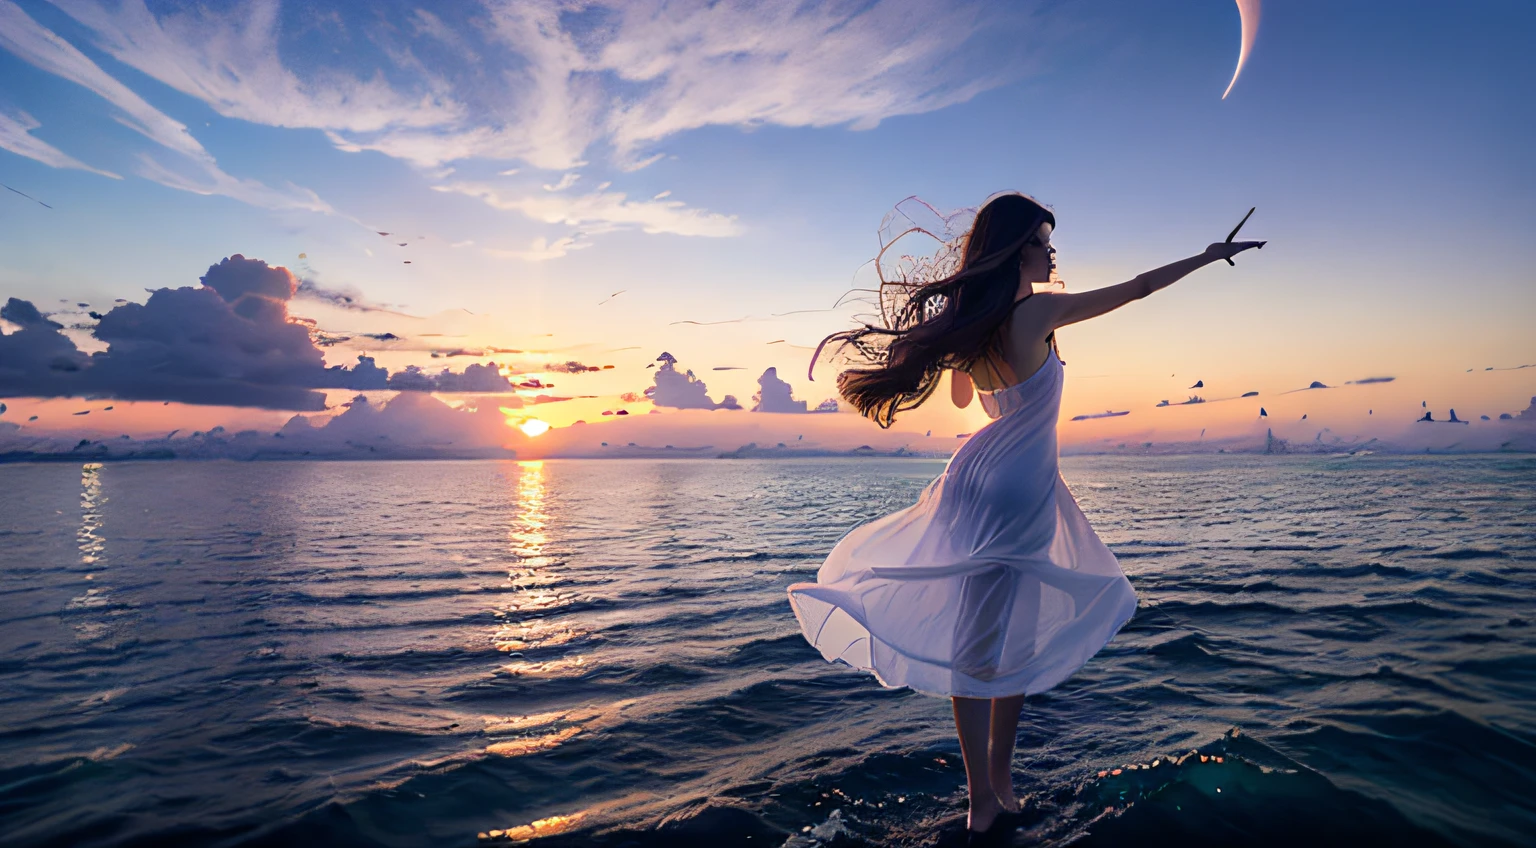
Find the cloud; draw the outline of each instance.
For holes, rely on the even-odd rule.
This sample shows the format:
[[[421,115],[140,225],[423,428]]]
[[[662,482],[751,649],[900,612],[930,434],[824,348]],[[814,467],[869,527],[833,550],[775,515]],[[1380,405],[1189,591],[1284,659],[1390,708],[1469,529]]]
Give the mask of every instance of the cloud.
[[[495,404],[455,408],[428,394],[404,391],[382,404],[371,403],[365,396],[357,396],[343,412],[325,420],[317,427],[313,418],[296,415],[279,431],[287,442],[285,449],[332,455],[419,455],[423,453],[507,452],[507,444],[519,439]]]
[[[1372,384],[1392,382],[1397,378],[1388,376],[1386,377],[1370,377],[1352,381],[1348,381],[1346,385],[1357,385]]]
[[[752,412],[791,413],[804,413],[808,411],[806,401],[793,399],[791,385],[777,376],[776,367],[768,367],[758,380],[760,390],[753,398]]]
[[[535,238],[526,250],[513,250],[493,248],[483,248],[485,254],[499,258],[505,258],[536,262],[560,258],[572,251],[591,247],[591,242],[578,241],[578,236],[567,236],[550,241],[544,237]]]
[[[203,285],[216,291],[226,302],[237,303],[247,295],[285,302],[293,297],[298,288],[298,280],[287,268],[280,266],[270,266],[262,260],[246,259],[243,255],[235,254],[210,267],[200,279]]]
[[[290,317],[287,308],[299,285],[289,270],[235,254],[209,267],[199,287],[155,289],[144,304],[123,302],[101,316],[90,332],[107,349],[88,355],[32,304],[12,297],[0,310],[0,317],[19,329],[0,336],[0,396],[81,396],[317,411],[325,408],[325,389],[377,390],[387,388],[468,393],[511,393],[514,389],[495,363],[470,365],[460,372],[427,373],[414,366],[391,375],[370,357],[360,355],[354,367],[326,366],[310,324]]]
[[[46,318],[32,303],[12,297],[8,299],[4,307],[0,307],[0,319],[10,322],[22,328],[44,325],[58,330],[63,326]]]
[[[575,172],[566,172],[557,183],[543,185],[544,191],[556,192],[563,191],[576,183],[580,178],[580,174]]]
[[[299,280],[295,297],[308,300],[323,302],[342,309],[361,312],[381,312],[411,318],[417,317],[403,313],[391,308],[386,304],[374,304],[355,290],[324,287],[309,279]]]
[[[82,0],[54,0],[55,5],[95,34],[98,46],[116,59],[208,105],[222,115],[269,126],[368,132],[439,125],[461,119],[463,107],[440,95],[429,76],[413,91],[397,92],[383,76],[355,77],[332,67],[317,66],[307,80],[283,64],[280,53],[280,4],[274,0],[258,0],[219,11],[199,4],[156,15],[140,0],[109,4]],[[411,15],[418,25],[431,16]],[[340,33],[323,33],[339,42]],[[443,33],[428,26],[425,34]]]
[[[605,150],[620,167],[641,168],[661,155],[646,148],[676,134],[707,126],[872,127],[890,117],[939,110],[1022,75],[1036,58],[1017,47],[1027,33],[1037,45],[1052,42],[1051,24],[1035,12],[1039,4],[929,3],[913,0],[808,4],[642,0],[604,0],[576,5],[545,0],[490,0],[473,8],[441,6],[434,12],[380,9],[350,26],[339,14],[307,27],[283,27],[276,0],[246,4],[226,12],[200,6],[156,14],[141,1],[54,0],[57,6],[93,33],[97,44],[114,58],[204,103],[228,117],[274,126],[322,129],[339,149],[378,151],[428,168],[468,158],[519,160],[548,171],[578,168],[591,148]],[[321,47],[367,38],[375,50],[349,50],[335,56]],[[283,63],[283,56],[304,56],[303,65]],[[984,44],[1008,45],[1008,50],[982,51]]]
[[[879,2],[871,3],[773,4],[738,2],[675,4],[653,0],[617,4],[614,36],[601,46],[596,65],[639,87],[642,93],[618,105],[609,117],[608,136],[621,157],[677,133],[709,125],[817,127],[845,124],[867,130],[889,117],[933,111],[966,100],[1009,79],[1019,69],[999,64],[987,69],[962,49],[986,26],[1006,29],[1017,21],[1018,3],[1012,14],[968,3]]]
[[[407,392],[377,404],[360,395],[348,403],[345,410],[329,417],[296,415],[275,432],[270,429],[229,432],[224,426],[188,433],[179,430],[163,437],[95,439],[89,430],[50,432],[0,422],[0,456],[39,456],[93,458],[161,458],[258,460],[299,458],[318,459],[511,458],[527,439],[509,425],[495,403],[454,407],[430,395]]]
[[[728,395],[717,404],[708,394],[707,385],[696,377],[692,371],[677,372],[675,358],[664,352],[657,359],[663,363],[655,372],[653,386],[646,389],[644,395],[650,399],[656,407],[683,409],[740,409],[740,405],[733,396]]]
[[[111,103],[118,111],[117,120],[177,156],[172,164],[143,153],[140,158],[139,175],[173,188],[205,195],[220,194],[269,209],[292,208],[323,212],[334,211],[311,192],[291,186],[286,190],[273,189],[256,181],[234,178],[220,169],[215,160],[189,132],[184,125],[156,109],[59,36],[36,22],[11,0],[0,0],[0,46],[36,67],[84,87]],[[88,4],[62,2],[60,7],[78,19],[77,11]],[[123,14],[148,13],[140,3],[136,11],[130,2],[122,7]]]
[[[558,373],[582,373],[590,371],[599,371],[603,369],[599,366],[592,366],[586,365],[578,361],[572,360],[562,363],[555,363],[545,366],[545,370]]]
[[[0,110],[0,148],[37,161],[55,168],[84,170],[114,179],[122,179],[119,175],[87,165],[32,135],[31,131],[42,125],[25,112],[7,113]],[[0,15],[4,15],[4,10],[0,10]]]
[[[575,195],[559,193],[509,194],[491,184],[471,182],[455,182],[433,186],[436,191],[477,197],[493,208],[519,212],[529,218],[547,223],[583,227],[589,235],[621,228],[638,228],[649,234],[665,233],[678,235],[724,237],[739,235],[742,231],[736,216],[696,209],[674,200],[629,200],[624,192],[602,191]]]
[[[496,362],[484,364],[470,364],[457,374],[446,368],[436,374],[429,374],[418,366],[412,365],[391,375],[389,379],[389,388],[405,391],[464,393],[486,393],[515,392],[516,388],[501,372]]]

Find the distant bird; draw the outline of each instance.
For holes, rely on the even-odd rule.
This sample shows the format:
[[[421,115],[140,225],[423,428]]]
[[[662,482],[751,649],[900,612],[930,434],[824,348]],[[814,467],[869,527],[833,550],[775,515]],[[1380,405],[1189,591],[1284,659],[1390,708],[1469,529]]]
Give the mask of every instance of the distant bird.
[[[1427,408],[1427,401],[1421,401],[1421,408]]]
[[[1240,396],[1243,398],[1246,398],[1260,395],[1258,391],[1249,391]]]
[[[797,441],[802,440],[803,440],[803,434],[799,435],[797,435]],[[931,434],[931,429],[929,432],[930,436]]]
[[[1373,410],[1368,410],[1368,415],[1372,415],[1373,414]]]
[[[53,207],[44,202],[8,185],[0,183],[0,186],[29,200],[38,203],[46,208],[53,209]]]
[[[1197,382],[1188,388],[1194,389],[1197,388],[1204,388],[1203,380],[1197,380]]]
[[[626,292],[628,290],[620,290],[613,293],[603,300],[599,301],[597,305],[602,305],[609,301]]]
[[[654,368],[655,364],[654,363],[650,363],[645,366],[647,368]]]
[[[403,247],[408,246],[408,243],[397,243],[398,246]]]
[[[412,264],[412,261],[410,260],[405,260],[404,259],[403,264]]]
[[[1205,433],[1207,429],[1203,428],[1202,428],[1200,435],[1202,439]]]
[[[673,325],[690,324],[698,326],[708,326],[732,323],[739,323],[747,320],[752,316],[746,316],[736,319],[727,319],[719,321],[709,321],[703,322],[692,320],[682,320],[669,322],[669,326]]]
[[[1267,410],[1264,408],[1262,406],[1259,414],[1261,418],[1267,417]]]
[[[925,437],[931,437],[932,432],[931,429],[925,432]],[[4,411],[3,405],[0,405],[0,412]]]
[[[382,237],[386,237],[392,234],[391,233],[382,231],[376,231],[378,235]]]
[[[1307,420],[1307,414],[1303,414],[1303,415],[1300,420]]]
[[[29,422],[38,420],[39,416],[37,415],[31,415],[28,420]]]

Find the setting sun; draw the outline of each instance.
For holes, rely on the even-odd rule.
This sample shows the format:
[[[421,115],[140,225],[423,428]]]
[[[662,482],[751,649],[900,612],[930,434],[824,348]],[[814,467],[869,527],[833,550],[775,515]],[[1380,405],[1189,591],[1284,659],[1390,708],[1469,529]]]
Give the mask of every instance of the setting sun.
[[[529,417],[516,426],[526,435],[530,437],[536,437],[541,435],[548,431],[551,425],[544,421]]]

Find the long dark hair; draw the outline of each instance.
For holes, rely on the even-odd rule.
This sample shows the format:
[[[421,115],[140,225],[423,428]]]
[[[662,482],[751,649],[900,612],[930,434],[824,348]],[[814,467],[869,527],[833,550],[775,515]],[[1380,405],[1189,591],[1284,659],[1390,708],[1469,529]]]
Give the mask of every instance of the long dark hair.
[[[920,406],[932,395],[945,368],[969,371],[981,358],[1001,352],[998,331],[1014,309],[1022,250],[1045,222],[1055,226],[1054,214],[1027,195],[1013,193],[996,196],[979,211],[965,239],[959,270],[944,278],[920,284],[895,285],[897,302],[883,309],[885,326],[870,324],[828,336],[821,345],[836,342],[840,351],[852,347],[853,357],[868,365],[840,372],[837,382],[840,395],[867,417],[886,429],[893,423],[897,414]]]

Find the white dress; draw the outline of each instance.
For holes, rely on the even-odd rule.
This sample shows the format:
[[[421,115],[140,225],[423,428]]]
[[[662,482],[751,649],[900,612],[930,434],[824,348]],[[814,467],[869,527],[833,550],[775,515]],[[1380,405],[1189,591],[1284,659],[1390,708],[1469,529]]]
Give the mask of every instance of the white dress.
[[[1036,373],[1020,383],[983,397],[994,420],[969,439],[913,506],[854,528],[840,540],[818,571],[816,582],[790,585],[788,595],[805,636],[827,659],[872,672],[885,687],[907,687],[932,695],[986,698],[1043,692],[1062,682],[1094,656],[1134,614],[1137,597],[1114,556],[1097,537],[1059,474],[1056,427],[1063,383],[1063,365],[1053,350]]]

